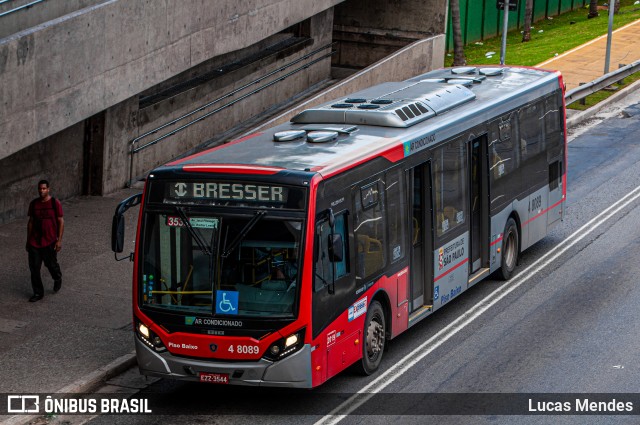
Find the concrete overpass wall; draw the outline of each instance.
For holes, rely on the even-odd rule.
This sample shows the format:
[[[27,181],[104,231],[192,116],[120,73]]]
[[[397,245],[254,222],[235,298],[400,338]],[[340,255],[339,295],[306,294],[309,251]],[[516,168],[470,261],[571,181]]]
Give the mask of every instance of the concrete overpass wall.
[[[0,161],[0,223],[4,223],[27,215],[29,201],[37,197],[37,182],[41,179],[50,179],[53,196],[62,199],[82,193],[81,189],[83,168],[83,139],[85,131],[85,122],[80,122],[40,142],[29,146]]]
[[[336,7],[334,23],[334,39],[338,44],[339,54],[334,57],[333,62],[335,66],[351,68],[362,68],[391,54],[400,48],[418,40],[445,33],[446,29],[448,0],[350,0]]]
[[[86,119],[210,58],[246,47],[337,4],[343,0],[266,0],[259,2],[244,0],[165,0],[143,1],[111,0],[69,14],[0,40],[0,160]]]
[[[108,193],[121,188],[128,182],[130,165],[130,142],[135,138],[213,101],[220,100],[209,107],[137,142],[136,147],[149,143],[179,127],[195,122],[187,128],[133,155],[132,177],[140,179],[151,169],[189,151],[205,145],[218,144],[228,139],[226,132],[256,116],[287,102],[293,97],[307,88],[330,78],[331,31],[333,15],[333,8],[316,15],[310,19],[308,37],[302,37],[299,45],[264,56],[233,71],[151,105],[140,105],[137,95],[106,111],[106,132],[103,182],[100,193]],[[256,50],[263,50],[269,39],[259,43],[247,50],[246,55],[255,55]],[[213,65],[229,63],[232,59],[223,57],[220,62],[214,61]],[[237,100],[234,105],[214,113],[218,108]],[[296,73],[279,82],[280,77],[292,72]],[[201,121],[194,121],[208,113],[213,113]],[[252,94],[256,89],[270,84],[270,86]],[[277,70],[287,65],[291,66],[277,73]],[[314,62],[309,68],[299,69]],[[233,90],[238,92],[227,97]]]
[[[340,55],[352,48],[351,57],[361,52],[359,67],[375,63],[268,124],[285,121],[297,111],[383,81],[401,80],[443,65],[445,34],[431,36],[409,25],[408,30],[384,28],[384,23],[371,21],[366,30],[351,31],[349,43],[360,37],[378,36],[372,44],[344,43],[345,16],[334,14],[338,0],[244,0],[211,2],[207,0],[158,0],[141,2],[130,0],[108,0],[0,40],[0,193],[0,223],[24,216],[29,200],[36,196],[35,185],[40,178],[50,178],[54,195],[62,199],[81,194],[106,194],[122,187],[129,178],[130,142],[135,137],[309,53],[326,46],[336,34],[341,45]],[[282,105],[311,86],[330,79],[330,58],[325,58],[310,67],[167,140],[135,155],[133,174],[138,177],[150,169],[206,142],[221,143],[216,138],[238,124],[247,122],[265,111]],[[171,88],[248,57],[273,42],[286,37],[304,40],[302,45],[283,49],[242,66],[218,78],[207,80],[187,89],[171,92]],[[145,102],[144,97],[159,95],[157,100]],[[385,0],[373,0],[373,5],[393,2]],[[240,97],[247,89],[222,102]],[[358,5],[362,0],[346,0]]]
[[[359,28],[362,33],[370,29],[383,30],[398,34],[405,33],[418,33],[432,35],[445,33],[446,25],[447,0],[351,0],[336,7],[336,16],[333,25],[355,28]]]
[[[0,4],[0,14],[8,13],[0,18],[0,39],[71,13],[84,8],[108,1],[109,0],[46,0],[29,7],[21,8],[30,4],[35,0],[18,0]]]
[[[71,14],[0,40],[0,192],[0,223],[25,216],[29,200],[37,195],[34,188],[38,179],[47,178],[52,182],[54,195],[62,199],[81,194],[104,194],[123,187],[128,178],[129,143],[134,137],[266,73],[331,41],[333,8],[320,9],[339,1],[261,1],[259,7],[250,7],[255,1],[217,1],[215,10],[210,10],[211,1],[191,1],[153,0],[153,8],[146,2],[112,0]],[[282,84],[253,97],[250,103],[239,106],[190,129],[172,141],[142,152],[135,173],[141,173],[199,144],[225,129],[223,124],[234,125],[329,76],[331,63],[328,58]],[[278,33],[299,22],[306,23],[309,33],[304,35],[308,42],[299,50],[261,60],[214,81],[208,82],[142,108],[139,97],[185,79],[184,74],[197,74],[202,67],[225,65],[283,35]]]
[[[444,33],[414,42],[340,82],[318,95],[314,96],[272,119],[253,129],[246,135],[287,122],[295,115],[306,109],[311,108],[334,99],[339,98],[380,83],[392,81],[402,81],[433,69],[444,67],[444,56],[446,39]]]

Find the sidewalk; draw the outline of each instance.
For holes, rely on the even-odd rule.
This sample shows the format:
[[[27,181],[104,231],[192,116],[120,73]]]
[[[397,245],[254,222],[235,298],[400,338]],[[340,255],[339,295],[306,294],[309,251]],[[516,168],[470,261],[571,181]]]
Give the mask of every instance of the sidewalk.
[[[116,262],[110,249],[110,235],[112,215],[118,202],[139,190],[128,189],[103,197],[80,197],[62,201],[65,217],[65,232],[62,251],[59,255],[63,276],[63,286],[58,294],[52,292],[52,282],[44,266],[42,272],[46,295],[42,301],[30,304],[27,300],[32,295],[25,247],[27,218],[0,226],[0,241],[5,249],[0,268],[0,280],[3,285],[3,295],[0,301],[0,393],[13,394],[87,391],[107,373],[119,366],[131,364],[133,345],[131,295],[132,262]],[[545,68],[560,70],[564,74],[568,89],[602,76],[606,38],[600,38],[539,65]],[[640,37],[640,20],[614,32],[611,69],[616,69],[618,63],[630,63],[640,58],[640,50],[634,44]],[[138,209],[134,208],[126,213],[127,231],[125,254],[132,249]],[[24,416],[16,419],[15,423],[28,418]],[[33,197],[38,196],[34,183]],[[9,418],[0,414],[0,421]],[[54,195],[56,182],[52,182]]]
[[[59,259],[63,275],[62,289],[55,295],[52,290],[53,282],[45,267],[41,269],[46,293],[44,299],[35,303],[27,302],[32,293],[25,246],[27,218],[0,226],[0,240],[5,250],[0,267],[0,278],[4,293],[0,301],[0,393],[16,394],[56,392],[74,383],[67,391],[80,391],[89,374],[123,356],[132,357],[133,345],[131,301],[131,282],[132,264],[128,261],[116,262],[110,248],[111,221],[116,205],[124,198],[138,190],[124,190],[105,197],[79,197],[63,201],[65,232]],[[126,249],[133,248],[133,235],[137,222],[137,207],[126,213],[127,227]],[[55,197],[55,182],[52,182],[52,192]],[[33,198],[38,197],[35,184]],[[7,418],[0,413],[0,421]]]
[[[604,68],[606,52],[607,36],[604,35],[551,59],[536,65],[541,68],[559,70],[563,75],[564,81],[568,90],[578,87],[582,83],[586,83],[604,75]],[[613,32],[610,56],[609,72],[615,71],[622,64],[627,65],[640,59],[640,49],[637,44],[640,39],[640,19],[618,29]]]

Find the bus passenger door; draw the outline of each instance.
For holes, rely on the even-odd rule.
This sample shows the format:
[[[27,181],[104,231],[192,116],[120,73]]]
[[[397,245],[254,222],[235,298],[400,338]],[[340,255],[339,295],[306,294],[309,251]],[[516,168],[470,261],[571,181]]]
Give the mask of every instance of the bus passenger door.
[[[489,216],[489,212],[488,157],[487,136],[484,135],[471,141],[470,182],[470,193],[471,197],[470,204],[471,215],[470,244],[471,248],[470,275],[484,268],[489,267],[489,229],[490,225]]]
[[[432,234],[431,217],[432,213],[431,198],[431,179],[430,162],[425,162],[406,172],[408,176],[411,211],[411,262],[411,298],[410,312],[413,312],[426,305],[433,306],[432,244]]]

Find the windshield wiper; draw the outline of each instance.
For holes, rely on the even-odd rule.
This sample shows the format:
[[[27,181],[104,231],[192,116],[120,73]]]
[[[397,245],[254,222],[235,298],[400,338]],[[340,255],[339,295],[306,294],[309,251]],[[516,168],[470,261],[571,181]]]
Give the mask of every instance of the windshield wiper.
[[[238,234],[227,249],[222,252],[221,258],[225,259],[233,252],[244,238],[249,232],[268,212],[264,210],[258,210],[256,214],[243,228]]]
[[[206,245],[199,231],[197,231],[192,227],[188,218],[183,208],[181,207],[176,207],[176,211],[177,211],[181,219],[191,235],[196,242],[199,247],[207,256],[211,257],[212,253],[210,249]]]

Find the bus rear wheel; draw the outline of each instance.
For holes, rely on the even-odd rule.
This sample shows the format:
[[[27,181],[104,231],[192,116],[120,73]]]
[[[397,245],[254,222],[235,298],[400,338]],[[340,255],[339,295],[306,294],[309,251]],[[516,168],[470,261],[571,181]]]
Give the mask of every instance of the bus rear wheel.
[[[519,250],[518,251],[519,243],[519,236],[516,222],[513,218],[509,218],[505,226],[503,236],[501,260],[501,266],[498,271],[499,276],[504,280],[510,279],[517,265]]]
[[[381,362],[385,346],[386,338],[386,328],[384,311],[381,305],[378,301],[373,301],[369,307],[364,328],[364,332],[363,337],[364,341],[363,346],[363,355],[360,363],[357,364],[356,368],[359,373],[365,375],[369,375],[377,370]]]

